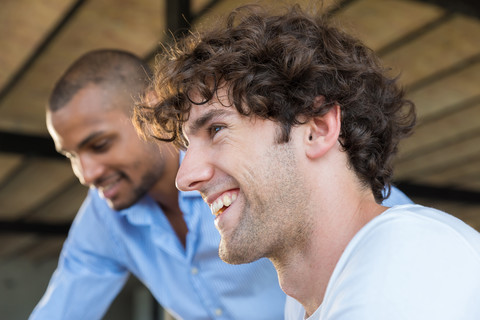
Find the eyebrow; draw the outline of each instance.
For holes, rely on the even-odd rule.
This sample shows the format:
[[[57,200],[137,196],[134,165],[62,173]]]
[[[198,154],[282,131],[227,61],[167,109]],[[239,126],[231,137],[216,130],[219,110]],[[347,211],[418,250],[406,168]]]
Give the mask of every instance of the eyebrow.
[[[194,120],[194,122],[190,125],[189,125],[187,129],[188,129],[187,134],[194,135],[209,122],[214,118],[216,117],[223,116],[230,113],[228,110],[218,109],[214,109],[208,111],[200,117]]]

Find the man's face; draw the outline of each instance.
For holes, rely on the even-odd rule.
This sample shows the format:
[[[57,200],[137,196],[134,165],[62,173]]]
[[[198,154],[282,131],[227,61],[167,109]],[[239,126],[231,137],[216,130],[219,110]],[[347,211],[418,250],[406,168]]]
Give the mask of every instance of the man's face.
[[[308,232],[309,224],[305,216],[307,205],[306,198],[308,194],[297,161],[299,151],[295,146],[296,139],[292,137],[292,142],[281,144],[275,142],[279,129],[274,122],[258,118],[241,116],[229,102],[224,89],[219,89],[217,96],[220,101],[214,100],[204,105],[193,105],[188,119],[183,128],[189,143],[185,156],[177,175],[177,187],[183,191],[198,190],[216,215],[215,224],[221,235],[219,256],[226,262],[235,264],[252,262],[262,257],[274,258],[292,246],[296,241],[301,242]]]
[[[47,111],[47,123],[48,129],[55,143],[57,150],[69,158],[74,172],[82,184],[89,187],[95,187],[101,195],[113,209],[118,210],[131,206],[150,190],[163,174],[164,160],[158,146],[153,143],[143,141],[138,137],[129,117],[125,111],[133,101],[131,97],[126,94],[116,94],[112,91],[98,86],[89,85],[76,93],[72,99],[62,108],[53,112]]]

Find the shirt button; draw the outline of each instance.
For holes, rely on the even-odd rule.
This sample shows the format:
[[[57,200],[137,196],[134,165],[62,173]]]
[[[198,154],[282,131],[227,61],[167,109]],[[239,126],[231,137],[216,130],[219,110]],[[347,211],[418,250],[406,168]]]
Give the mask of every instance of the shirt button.
[[[199,268],[193,267],[191,269],[191,274],[194,275],[198,274],[199,270],[197,269]]]
[[[217,316],[221,316],[223,312],[222,309],[218,308],[215,310],[215,315]]]

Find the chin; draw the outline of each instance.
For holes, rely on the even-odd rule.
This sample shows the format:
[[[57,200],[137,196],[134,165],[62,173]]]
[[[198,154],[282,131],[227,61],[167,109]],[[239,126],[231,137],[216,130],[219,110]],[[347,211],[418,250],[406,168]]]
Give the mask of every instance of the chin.
[[[140,189],[130,190],[127,192],[121,192],[114,197],[114,198],[107,200],[109,205],[112,209],[117,210],[117,211],[126,209],[134,205],[138,202],[145,196],[146,192],[144,189]]]
[[[231,249],[226,249],[222,242],[221,243],[219,249],[219,257],[225,262],[229,264],[235,265],[244,264],[250,263],[260,259],[263,256],[255,255],[256,253],[247,248]]]

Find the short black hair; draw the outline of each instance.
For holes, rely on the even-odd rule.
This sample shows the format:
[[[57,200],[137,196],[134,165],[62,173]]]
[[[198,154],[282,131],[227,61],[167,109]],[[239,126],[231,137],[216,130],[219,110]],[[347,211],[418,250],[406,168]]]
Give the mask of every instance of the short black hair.
[[[57,82],[50,96],[48,107],[49,111],[56,111],[66,105],[78,91],[85,87],[89,84],[100,85],[104,84],[116,88],[120,88],[128,90],[130,94],[137,95],[141,95],[150,82],[153,73],[147,63],[137,56],[132,53],[126,51],[114,49],[101,49],[88,52],[76,60],[64,73]]]

